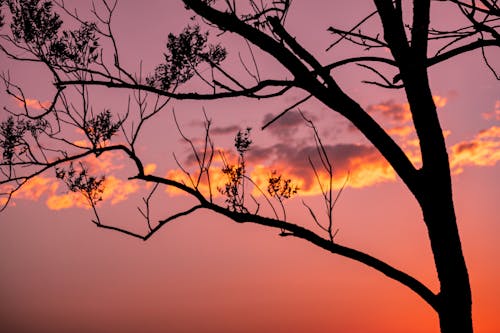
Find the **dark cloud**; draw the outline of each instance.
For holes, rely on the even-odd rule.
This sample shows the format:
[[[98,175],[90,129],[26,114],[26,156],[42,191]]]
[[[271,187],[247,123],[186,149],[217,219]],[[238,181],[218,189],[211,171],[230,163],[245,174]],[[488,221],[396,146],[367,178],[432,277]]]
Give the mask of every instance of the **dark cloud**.
[[[238,126],[234,125],[229,125],[231,126],[221,127],[220,126],[211,128],[210,133],[210,134],[217,135],[228,135],[226,134],[236,135],[236,133],[242,129]]]
[[[318,194],[319,189],[315,173],[311,165],[313,163],[323,183],[327,182],[328,175],[322,163],[318,149],[313,142],[295,144],[291,142],[280,142],[267,146],[253,145],[246,154],[246,164],[251,176],[260,178],[259,184],[264,184],[267,178],[273,170],[287,178],[297,181],[305,192]],[[346,143],[342,144],[325,145],[324,149],[333,168],[333,180],[337,188],[342,184],[349,173],[349,187],[363,187],[386,181],[391,181],[395,179],[395,173],[385,160],[373,146],[366,144],[355,144]],[[190,153],[183,162],[185,168],[191,171],[198,165],[194,154]],[[234,163],[237,156],[233,149],[229,148],[223,152],[229,163]],[[213,170],[218,169],[221,164],[219,152],[216,151],[214,157]],[[203,154],[199,153],[200,159]]]
[[[282,116],[277,119],[265,129],[275,136],[283,139],[294,135],[297,130],[305,125],[305,121],[302,117],[299,112],[295,111],[289,111]],[[269,113],[264,116],[262,126],[266,125],[278,116],[278,114],[273,114]],[[317,118],[308,114],[304,115],[309,119],[313,121],[317,120]]]
[[[478,142],[472,141],[470,142],[462,142],[455,145],[455,153],[458,154],[468,151],[472,151],[476,149],[479,145]]]
[[[350,173],[351,182],[351,186],[356,187],[368,186],[372,184],[390,179],[394,179],[394,173],[387,163],[376,149],[372,146],[359,144],[337,144],[335,145],[327,145],[324,147],[334,171],[333,179],[339,181],[345,179],[346,175]],[[267,147],[254,147],[249,151],[248,160],[248,165],[254,165],[258,164],[266,166],[271,170],[276,170],[279,172],[283,172],[293,178],[300,178],[303,182],[304,189],[309,189],[315,185],[316,180],[314,172],[311,166],[311,161],[319,173],[326,174],[321,161],[317,147],[312,145],[299,147],[282,143]]]

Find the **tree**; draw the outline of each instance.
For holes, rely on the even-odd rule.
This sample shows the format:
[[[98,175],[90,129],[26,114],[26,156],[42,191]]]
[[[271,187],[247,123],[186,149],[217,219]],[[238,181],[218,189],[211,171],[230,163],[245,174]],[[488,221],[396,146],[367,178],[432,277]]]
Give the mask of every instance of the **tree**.
[[[164,61],[149,75],[128,71],[122,64],[111,21],[116,5],[103,0],[101,9],[93,6],[96,23],[85,20],[65,6],[64,2],[34,0],[0,1],[7,9],[10,32],[2,35],[1,51],[18,62],[34,62],[45,66],[53,78],[55,92],[50,103],[38,105],[38,112],[29,108],[30,100],[6,73],[3,78],[8,93],[23,106],[21,111],[6,109],[11,114],[0,126],[0,140],[3,154],[0,184],[5,186],[5,207],[14,194],[33,178],[51,170],[73,191],[82,193],[95,214],[94,223],[99,227],[115,230],[146,241],[168,222],[201,209],[208,209],[238,223],[251,222],[280,230],[281,236],[301,238],[327,251],[359,262],[377,270],[415,292],[438,314],[441,332],[472,332],[471,291],[455,215],[448,153],[429,82],[428,69],[468,52],[481,50],[486,66],[499,78],[487,55],[487,49],[500,45],[498,26],[500,8],[496,1],[440,1],[463,16],[464,26],[445,30],[432,28],[430,24],[431,7],[437,2],[418,0],[410,4],[402,1],[374,0],[375,10],[357,23],[352,29],[327,28],[334,40],[329,48],[339,48],[344,41],[364,48],[362,55],[349,57],[325,65],[286,29],[286,20],[292,1],[249,2],[244,4],[233,1],[183,0],[186,7],[218,33],[234,33],[248,42],[254,69],[242,61],[245,72],[255,81],[251,84],[226,70],[223,65],[227,53],[222,45],[208,43],[208,36],[198,24],[187,26],[179,35],[169,34]],[[268,99],[282,95],[294,89],[306,92],[306,96],[269,121],[264,128],[312,98],[349,120],[373,145],[389,163],[420,205],[428,233],[441,290],[436,294],[415,278],[368,254],[336,243],[331,215],[336,201],[332,184],[332,163],[313,122],[304,115],[304,121],[313,131],[320,162],[309,160],[316,176],[318,165],[324,168],[331,182],[321,185],[328,216],[327,224],[321,224],[315,212],[306,205],[313,219],[324,232],[326,237],[287,219],[284,201],[300,190],[293,182],[277,172],[270,175],[266,189],[260,188],[246,173],[246,153],[251,146],[250,129],[238,132],[235,141],[236,155],[234,160],[220,152],[226,182],[216,190],[226,199],[219,203],[211,181],[215,149],[210,134],[211,121],[205,117],[205,136],[200,148],[178,128],[181,136],[191,148],[198,167],[194,173],[178,162],[186,180],[163,177],[150,172],[142,160],[138,144],[145,125],[163,111],[172,100],[218,100],[237,97]],[[91,174],[82,159],[91,156],[98,157],[112,151],[121,151],[134,163],[137,173],[130,178],[154,184],[141,212],[149,229],[144,235],[101,221],[97,209],[106,179]],[[378,81],[364,81],[367,85],[403,91],[408,103],[419,144],[422,166],[417,168],[404,151],[361,105],[345,91],[333,75],[333,71],[350,64],[357,64],[377,77]],[[195,198],[197,203],[187,210],[178,212],[156,223],[150,219],[149,201],[159,185],[173,187]],[[132,91],[137,110],[130,108],[122,114],[107,110],[94,112],[90,91],[94,86]],[[277,61],[290,78],[262,78],[256,57],[250,44]],[[252,185],[262,191],[264,203],[269,205],[275,216],[260,213],[261,204],[246,188]],[[368,33],[364,26],[376,18],[380,21],[380,34]],[[64,15],[81,25],[77,30],[66,30],[60,15]],[[207,86],[194,92],[181,90],[195,79]],[[70,128],[80,129],[86,142],[74,142]],[[112,141],[120,131],[126,142]],[[152,108],[148,100],[151,95],[154,101]],[[271,200],[279,205],[277,210]]]

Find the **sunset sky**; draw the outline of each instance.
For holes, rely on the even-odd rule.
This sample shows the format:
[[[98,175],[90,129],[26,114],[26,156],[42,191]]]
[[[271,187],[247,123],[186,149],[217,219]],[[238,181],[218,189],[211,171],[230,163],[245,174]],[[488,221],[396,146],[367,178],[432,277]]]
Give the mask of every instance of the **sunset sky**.
[[[39,175],[18,192],[0,217],[0,332],[83,332],[107,333],[116,332],[268,332],[439,333],[438,318],[427,304],[407,288],[358,263],[328,253],[300,239],[278,236],[279,231],[249,224],[238,224],[204,210],[169,223],[146,242],[97,227],[91,221],[94,217],[83,197],[69,191],[52,171]],[[457,218],[473,290],[473,317],[475,333],[500,333],[500,216],[500,83],[483,62],[480,52],[471,52],[429,69],[433,93],[449,150]],[[288,220],[321,233],[302,202],[313,208],[324,222],[324,208],[320,189],[307,157],[318,163],[313,134],[297,111],[290,112],[264,130],[260,128],[289,106],[307,96],[303,91],[293,90],[282,96],[265,100],[231,99],[220,101],[173,101],[152,121],[147,124],[137,147],[148,173],[180,179],[186,179],[172,154],[191,172],[197,172],[192,152],[177,130],[171,114],[174,110],[184,134],[200,147],[204,134],[203,111],[212,122],[211,135],[215,146],[230,162],[236,157],[232,142],[237,131],[250,127],[253,143],[247,155],[248,175],[262,188],[274,169],[300,187],[298,195],[286,202]],[[373,255],[417,278],[437,293],[438,283],[421,213],[414,198],[381,155],[350,123],[312,98],[300,106],[301,111],[315,123],[334,167],[334,187],[338,191],[349,177],[334,212],[334,226],[339,229],[335,241]],[[123,66],[134,72],[151,73],[162,60],[168,33],[177,33],[193,21],[180,0],[120,1],[112,22]],[[374,9],[371,1],[294,1],[287,20],[288,31],[324,64],[365,52],[342,43],[326,52],[332,40],[328,27],[350,28]],[[403,92],[374,87],[360,81],[378,79],[372,72],[351,64],[332,73],[338,84],[381,124],[404,150],[416,167],[420,165],[418,142]],[[107,173],[103,198],[98,207],[102,222],[144,233],[148,227],[137,208],[144,207],[142,199],[152,190],[152,185],[126,179],[135,174],[131,162],[121,153],[107,153],[84,160],[93,174]],[[49,102],[54,91],[49,71],[33,64],[13,62],[0,55],[1,69],[24,88],[32,111]],[[247,45],[234,35],[210,33],[209,41],[226,45],[229,55],[223,66],[249,83],[251,80],[240,63],[252,64]],[[180,192],[160,187],[152,199],[151,214],[156,221],[188,208],[195,202]],[[125,114],[129,93],[103,88],[90,91],[96,109],[110,108],[115,114]],[[437,1],[430,24],[438,28],[458,27],[462,22],[453,9]],[[253,48],[262,78],[291,78],[275,61]],[[211,173],[214,188],[223,184],[221,155],[215,155]],[[77,4],[80,16],[90,19],[91,1],[65,1],[71,8]],[[89,145],[81,131],[67,130],[68,140],[79,145]],[[13,109],[21,107],[1,89],[0,105]],[[487,50],[492,64],[500,70],[500,51]],[[364,29],[374,36],[379,30],[379,22],[374,18]],[[195,79],[182,88],[185,92],[204,88]],[[272,214],[258,190],[251,192],[261,201],[264,214]],[[124,142],[123,136],[117,135],[111,142]],[[320,171],[318,178],[324,182],[327,176]],[[8,116],[1,110],[0,121]],[[223,200],[215,189],[216,200]]]

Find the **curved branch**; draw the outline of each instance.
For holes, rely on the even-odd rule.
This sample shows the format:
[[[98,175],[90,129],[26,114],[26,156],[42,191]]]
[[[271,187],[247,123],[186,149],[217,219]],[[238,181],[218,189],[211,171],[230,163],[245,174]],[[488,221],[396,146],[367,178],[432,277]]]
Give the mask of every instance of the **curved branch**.
[[[9,183],[14,182],[18,182],[22,183],[14,190],[11,192],[14,192],[18,189],[27,181],[61,164],[77,160],[86,157],[90,155],[99,155],[105,152],[120,150],[124,152],[133,160],[136,165],[139,174],[144,174],[144,168],[141,160],[137,157],[135,153],[127,147],[123,145],[114,145],[111,146],[89,149],[82,153],[64,157],[51,162],[45,164],[38,170],[32,172],[28,175],[14,177],[5,179],[6,180],[0,180],[0,185]]]
[[[367,114],[364,110],[341,89],[332,77],[323,73],[322,77],[327,85],[319,81],[303,62],[304,61],[317,70],[323,70],[317,67],[319,63],[313,56],[304,49],[296,47],[283,30],[280,37],[286,37],[292,51],[263,32],[242,22],[234,15],[216,10],[200,0],[182,0],[186,5],[198,14],[217,26],[224,31],[230,31],[238,34],[251,42],[273,57],[294,75],[295,86],[304,89],[333,110],[338,112],[352,122],[382,154],[413,192],[416,186],[417,174],[414,166],[402,150],[371,116]],[[392,1],[384,0],[384,5],[392,6]],[[279,30],[279,25],[275,24],[273,28]],[[392,16],[398,13],[391,13]],[[271,17],[271,25],[273,20]]]
[[[438,297],[427,287],[421,282],[415,278],[381,260],[361,251],[332,242],[299,225],[277,219],[265,217],[245,212],[239,212],[230,210],[209,201],[197,190],[179,182],[173,180],[151,175],[139,175],[134,178],[175,187],[196,198],[200,204],[196,205],[185,211],[175,214],[164,220],[159,222],[159,224],[144,236],[140,235],[113,226],[101,225],[97,225],[100,227],[118,231],[143,240],[147,240],[161,228],[165,224],[179,217],[187,215],[199,209],[206,209],[224,216],[238,223],[253,223],[273,228],[284,231],[283,235],[292,236],[303,239],[327,251],[358,262],[374,269],[407,287],[418,295],[430,305],[433,309],[437,309],[438,303]]]
[[[214,100],[224,98],[242,97],[241,96],[256,98],[266,98],[275,97],[282,94],[292,87],[296,85],[294,81],[284,80],[265,80],[260,82],[254,86],[243,90],[206,94],[194,93],[176,93],[163,90],[147,85],[122,82],[95,80],[68,80],[54,83],[56,87],[77,86],[102,86],[112,88],[138,90],[144,91],[179,100]],[[282,88],[278,92],[261,95],[255,95],[260,91],[268,87],[278,87]]]
[[[330,64],[324,67],[325,70],[329,70],[330,71],[338,67],[348,64],[360,62],[377,62],[382,63],[393,66],[393,67],[397,68],[397,64],[394,60],[386,58],[379,57],[373,56],[365,56],[363,57],[354,57],[341,60]]]
[[[427,62],[427,66],[429,67],[449,59],[455,56],[460,55],[464,53],[478,49],[489,46],[496,46],[500,47],[500,40],[488,40],[480,39],[471,43],[456,48],[440,54],[433,57],[429,58]]]
[[[425,300],[433,309],[437,309],[438,303],[438,297],[428,288],[422,283],[413,277],[381,260],[361,251],[345,246],[334,243],[301,226],[291,223],[248,213],[243,213],[231,211],[205,200],[200,203],[205,208],[225,216],[238,223],[253,223],[286,231],[288,235],[303,239],[334,254],[359,262],[374,269],[409,288]]]
[[[150,238],[167,223],[183,216],[186,216],[203,207],[202,205],[196,205],[187,210],[174,214],[163,220],[159,221],[158,225],[150,230],[147,234],[143,235],[136,233],[132,232],[129,230],[122,228],[110,225],[106,225],[101,223],[95,223],[97,227],[115,231],[146,241]]]

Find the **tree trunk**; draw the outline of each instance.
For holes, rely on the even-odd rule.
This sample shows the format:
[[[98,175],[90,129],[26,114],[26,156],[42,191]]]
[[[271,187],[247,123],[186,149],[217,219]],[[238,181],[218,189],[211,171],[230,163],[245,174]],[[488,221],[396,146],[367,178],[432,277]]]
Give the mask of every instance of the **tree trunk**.
[[[426,194],[421,202],[425,222],[427,226],[441,289],[439,295],[438,311],[441,333],[472,333],[472,305],[471,292],[466,264],[463,255],[451,194],[441,180],[436,183],[428,183]]]

